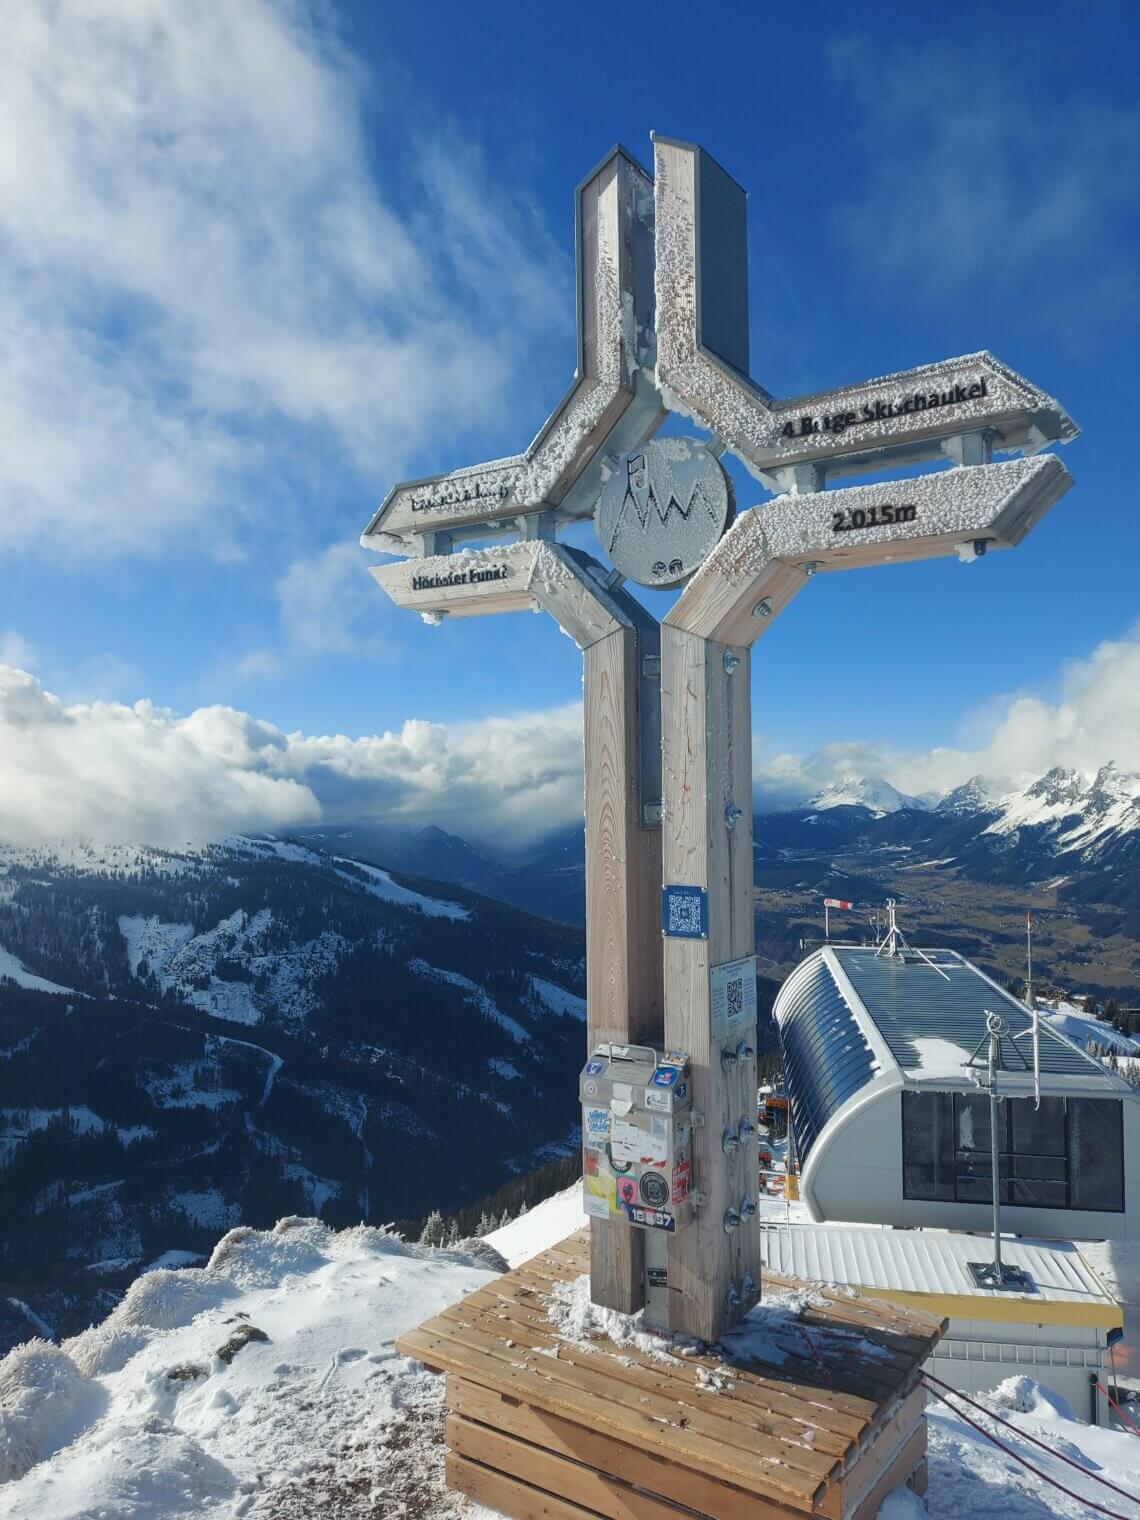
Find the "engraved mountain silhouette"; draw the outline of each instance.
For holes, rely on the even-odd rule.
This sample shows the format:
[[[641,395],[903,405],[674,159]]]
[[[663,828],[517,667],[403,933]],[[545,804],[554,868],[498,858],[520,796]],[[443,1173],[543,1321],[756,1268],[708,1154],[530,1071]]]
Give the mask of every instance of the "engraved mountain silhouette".
[[[700,505],[711,520],[716,521],[716,510],[699,475],[690,483],[686,498],[682,501],[674,472],[670,472],[667,490],[658,491],[651,463],[641,451],[628,458],[626,465],[626,486],[621,506],[606,548],[611,554],[623,528],[631,526],[629,522],[630,515],[636,518],[639,529],[643,532],[654,515],[664,527],[674,512],[687,522],[695,506]]]

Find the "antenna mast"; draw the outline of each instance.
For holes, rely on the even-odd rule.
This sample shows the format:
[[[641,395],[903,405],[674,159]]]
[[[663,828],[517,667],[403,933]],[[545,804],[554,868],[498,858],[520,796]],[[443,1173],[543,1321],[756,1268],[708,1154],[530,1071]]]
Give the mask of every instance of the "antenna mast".
[[[946,980],[950,980],[948,974],[926,955],[924,951],[911,946],[896,920],[896,900],[888,899],[886,904],[888,912],[888,932],[886,937],[878,946],[874,954],[901,960],[909,953],[919,958]]]

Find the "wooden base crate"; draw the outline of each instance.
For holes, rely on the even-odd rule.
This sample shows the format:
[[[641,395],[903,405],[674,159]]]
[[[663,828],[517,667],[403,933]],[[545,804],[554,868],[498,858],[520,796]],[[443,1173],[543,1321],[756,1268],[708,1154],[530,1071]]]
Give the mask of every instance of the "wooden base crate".
[[[771,1360],[727,1361],[715,1353],[663,1359],[604,1339],[581,1343],[560,1337],[547,1312],[553,1286],[588,1272],[588,1238],[583,1232],[509,1273],[398,1340],[396,1349],[446,1374],[448,1485],[514,1520],[788,1520],[812,1514],[835,1520],[869,1520],[888,1491],[907,1482],[921,1495],[925,1486],[926,1426],[918,1370],[940,1335],[943,1322],[868,1299],[811,1287],[813,1302],[800,1317],[790,1352],[785,1336]],[[809,1287],[765,1273],[765,1291]]]

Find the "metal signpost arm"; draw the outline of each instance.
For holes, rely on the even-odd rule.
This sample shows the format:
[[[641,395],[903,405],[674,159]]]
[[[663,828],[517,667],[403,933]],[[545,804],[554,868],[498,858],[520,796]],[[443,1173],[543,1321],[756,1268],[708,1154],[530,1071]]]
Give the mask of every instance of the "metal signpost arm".
[[[827,391],[779,402],[749,376],[747,281],[735,272],[747,267],[745,192],[704,150],[695,145],[654,136],[655,260],[658,386],[668,405],[714,433],[760,480],[776,491],[816,491],[828,477],[946,458],[957,464],[985,464],[995,451],[1037,452],[1052,442],[1070,442],[1080,431],[1056,400],[985,351]]]
[[[647,174],[625,150],[617,146],[579,186],[575,195],[578,343],[576,373],[569,390],[524,453],[394,486],[361,535],[364,547],[392,553],[430,553],[449,550],[456,540],[519,530],[519,524],[538,514],[560,522],[590,516],[607,468],[606,461],[637,445],[658,429],[666,414],[645,363],[652,358],[652,235],[648,225],[653,187]]]

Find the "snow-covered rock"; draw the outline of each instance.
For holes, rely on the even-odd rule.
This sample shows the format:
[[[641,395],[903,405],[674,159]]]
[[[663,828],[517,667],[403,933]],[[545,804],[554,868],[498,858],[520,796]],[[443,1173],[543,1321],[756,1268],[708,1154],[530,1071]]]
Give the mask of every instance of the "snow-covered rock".
[[[7,1520],[147,1520],[334,1515],[340,1520],[413,1516],[423,1520],[496,1520],[444,1489],[442,1380],[394,1351],[396,1337],[488,1281],[492,1272],[456,1252],[410,1245],[383,1231],[361,1227],[335,1232],[315,1220],[288,1218],[269,1231],[234,1229],[219,1242],[206,1267],[149,1273],[107,1321],[58,1347],[35,1339],[0,1361],[0,1509]],[[1016,1428],[1012,1432],[969,1412],[1047,1475],[1044,1481],[1023,1469],[940,1404],[928,1410],[928,1513],[935,1520],[990,1515],[1016,1520],[1086,1515],[1089,1505],[1062,1495],[1047,1479],[1117,1513],[1126,1502],[1096,1485],[1094,1473],[1140,1497],[1140,1445],[1131,1435],[1085,1426],[1044,1385],[1017,1377],[981,1399]],[[580,1188],[574,1187],[542,1204],[482,1242],[517,1262],[557,1242],[583,1222]],[[762,1347],[776,1359],[797,1312],[787,1295],[745,1323],[737,1350]],[[584,1292],[584,1279],[566,1286],[550,1309],[552,1326],[571,1340],[602,1324]],[[879,1520],[912,1520],[924,1511],[901,1491],[885,1500]],[[637,1318],[607,1326],[637,1345]],[[1014,1432],[1034,1434],[1049,1450],[1026,1446]]]

